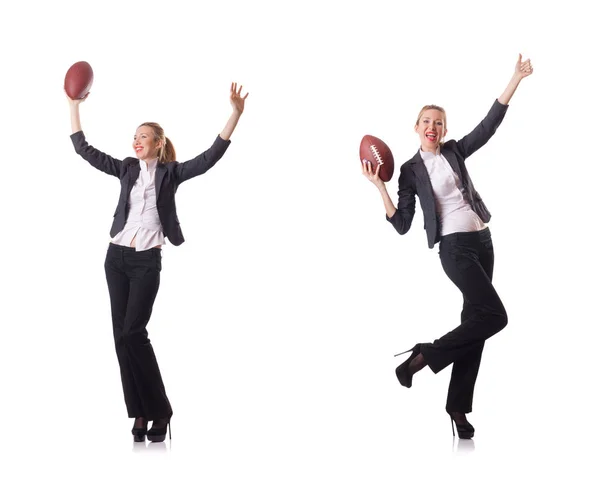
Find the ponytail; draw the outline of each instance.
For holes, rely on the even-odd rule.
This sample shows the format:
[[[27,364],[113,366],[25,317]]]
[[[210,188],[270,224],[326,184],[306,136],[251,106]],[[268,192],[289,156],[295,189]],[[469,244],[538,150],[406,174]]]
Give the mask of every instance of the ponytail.
[[[169,138],[165,137],[165,141],[164,142],[163,147],[160,148],[159,153],[159,162],[163,163],[168,162],[172,162],[176,160],[176,153],[173,145]]]

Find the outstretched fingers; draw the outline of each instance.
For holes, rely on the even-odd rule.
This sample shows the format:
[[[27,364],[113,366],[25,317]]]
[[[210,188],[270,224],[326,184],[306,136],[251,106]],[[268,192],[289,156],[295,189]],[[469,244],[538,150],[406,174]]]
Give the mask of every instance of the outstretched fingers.
[[[236,82],[232,82],[231,87],[231,95],[239,98],[245,100],[249,94],[248,91],[245,96],[242,97],[241,94],[243,86],[244,85],[240,85],[238,89],[238,87]]]

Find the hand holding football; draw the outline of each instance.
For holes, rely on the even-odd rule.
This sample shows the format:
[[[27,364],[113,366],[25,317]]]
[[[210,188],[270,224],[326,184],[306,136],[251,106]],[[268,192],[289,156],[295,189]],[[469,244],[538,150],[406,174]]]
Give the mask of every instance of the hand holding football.
[[[72,65],[66,73],[64,84],[64,88],[69,98],[73,100],[83,99],[89,91],[93,82],[93,71],[89,63],[81,61]]]
[[[373,172],[375,172],[378,165],[380,165],[379,176],[383,182],[388,182],[392,178],[394,170],[394,161],[392,153],[388,146],[379,138],[369,135],[365,135],[361,141],[359,153],[361,161],[366,160],[372,163]]]

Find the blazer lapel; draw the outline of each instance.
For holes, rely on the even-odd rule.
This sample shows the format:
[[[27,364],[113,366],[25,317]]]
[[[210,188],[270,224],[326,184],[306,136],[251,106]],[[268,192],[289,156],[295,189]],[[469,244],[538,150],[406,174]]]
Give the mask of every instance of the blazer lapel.
[[[412,167],[417,181],[416,186],[420,204],[424,214],[425,220],[425,227],[427,230],[428,219],[429,217],[430,224],[435,224],[436,218],[436,213],[435,198],[428,172],[419,151],[418,151],[411,161],[412,161]],[[428,235],[430,234],[428,230]]]
[[[453,170],[458,176],[460,180],[460,182],[464,184],[462,175],[456,156],[452,151],[446,150],[442,147],[441,153],[447,160],[450,164]]]
[[[158,164],[158,165],[155,172],[155,189],[157,200],[160,193],[162,183],[167,171],[166,165],[162,164]]]
[[[430,194],[433,199],[433,192],[430,179],[426,168],[422,159],[419,150],[412,159],[412,167],[416,177],[420,184],[420,189]]]
[[[128,170],[128,174],[127,193],[126,197],[129,197],[132,189],[139,176],[140,172],[140,165],[139,160],[136,159],[131,162]]]

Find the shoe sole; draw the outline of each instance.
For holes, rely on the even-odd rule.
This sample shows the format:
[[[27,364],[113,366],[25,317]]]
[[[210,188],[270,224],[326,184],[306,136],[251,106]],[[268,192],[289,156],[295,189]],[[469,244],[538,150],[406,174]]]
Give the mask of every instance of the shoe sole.
[[[148,436],[148,440],[152,442],[162,442],[165,440],[166,436],[166,434],[162,435],[152,436]]]

